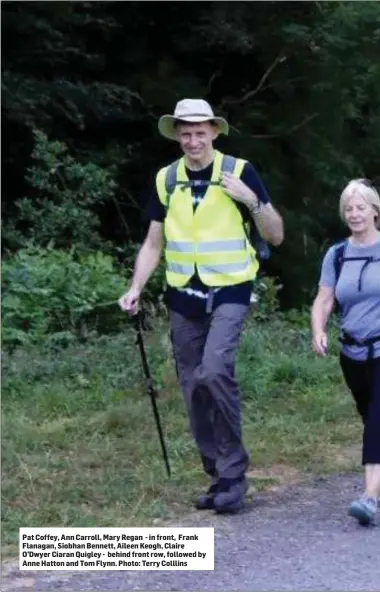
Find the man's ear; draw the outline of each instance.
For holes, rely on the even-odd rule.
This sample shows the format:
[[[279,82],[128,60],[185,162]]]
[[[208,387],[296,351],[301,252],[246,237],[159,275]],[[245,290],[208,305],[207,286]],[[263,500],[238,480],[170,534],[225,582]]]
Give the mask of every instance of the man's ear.
[[[213,142],[218,137],[220,132],[219,131],[218,125],[214,123],[212,123],[212,132],[213,132],[212,136]]]
[[[217,127],[214,127],[213,131],[213,135],[212,137],[213,141],[216,140],[219,135],[219,131]]]

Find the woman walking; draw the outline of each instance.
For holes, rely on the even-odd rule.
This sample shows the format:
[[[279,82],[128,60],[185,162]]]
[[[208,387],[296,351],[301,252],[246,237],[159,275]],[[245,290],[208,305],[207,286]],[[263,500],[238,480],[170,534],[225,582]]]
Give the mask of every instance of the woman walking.
[[[328,339],[326,331],[327,322],[334,308],[334,303],[338,303],[340,315],[341,341],[340,363],[345,381],[353,396],[364,426],[363,435],[362,461],[365,471],[365,489],[362,496],[350,504],[349,513],[361,523],[366,525],[374,522],[380,494],[380,230],[380,198],[375,188],[365,179],[356,179],[349,182],[341,194],[340,203],[340,215],[350,231],[350,235],[346,240],[331,247],[327,252],[323,260],[318,293],[312,306],[312,319],[313,349],[317,355],[323,356],[327,354]]]

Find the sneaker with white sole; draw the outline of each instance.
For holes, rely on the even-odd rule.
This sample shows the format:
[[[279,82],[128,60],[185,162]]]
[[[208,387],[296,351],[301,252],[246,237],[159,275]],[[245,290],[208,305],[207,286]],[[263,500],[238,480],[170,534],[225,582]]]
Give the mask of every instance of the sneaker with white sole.
[[[368,496],[367,494],[363,494],[360,499],[353,501],[350,506],[349,511],[349,515],[357,519],[361,525],[367,525],[374,524],[378,503],[377,499],[373,497]]]

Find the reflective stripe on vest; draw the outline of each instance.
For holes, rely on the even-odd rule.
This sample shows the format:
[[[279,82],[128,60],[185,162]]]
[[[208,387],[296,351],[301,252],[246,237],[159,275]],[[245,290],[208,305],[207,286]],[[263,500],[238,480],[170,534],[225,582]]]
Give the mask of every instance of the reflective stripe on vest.
[[[222,240],[212,241],[203,242],[197,245],[197,252],[201,253],[204,252],[204,253],[218,251],[237,251],[244,250],[246,242],[244,239],[230,239],[226,240]]]
[[[169,262],[167,265],[167,270],[170,272],[178,274],[185,275],[193,274],[194,270],[194,267],[192,266],[187,265],[173,262]]]
[[[175,241],[169,240],[168,242],[167,240],[166,248],[168,251],[172,251],[185,253],[189,253],[193,252],[194,248],[194,244],[193,242],[185,241]]]
[[[173,241],[171,240],[167,242],[166,249],[169,251],[188,253],[195,251],[201,253],[224,251],[237,251],[245,249],[245,240],[241,239],[229,239],[227,240],[209,241],[198,244],[195,249],[194,243],[187,241]]]
[[[199,273],[210,274],[223,273],[227,273],[243,271],[249,267],[251,261],[248,257],[244,262],[233,263],[215,264],[204,266],[206,265],[199,265],[198,267]]]

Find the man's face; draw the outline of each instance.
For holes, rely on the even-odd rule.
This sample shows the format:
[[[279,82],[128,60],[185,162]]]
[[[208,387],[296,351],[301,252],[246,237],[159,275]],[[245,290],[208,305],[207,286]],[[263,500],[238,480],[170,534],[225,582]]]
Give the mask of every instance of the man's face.
[[[207,121],[208,122],[196,123],[179,123],[176,128],[177,138],[185,155],[187,156],[189,160],[198,163],[208,159],[213,154],[213,141],[217,136],[217,131],[215,127],[212,123]]]

